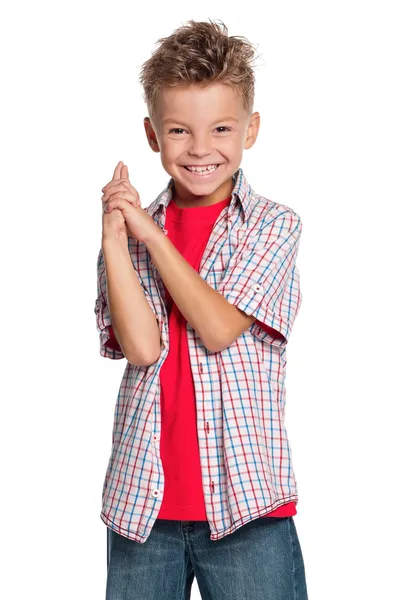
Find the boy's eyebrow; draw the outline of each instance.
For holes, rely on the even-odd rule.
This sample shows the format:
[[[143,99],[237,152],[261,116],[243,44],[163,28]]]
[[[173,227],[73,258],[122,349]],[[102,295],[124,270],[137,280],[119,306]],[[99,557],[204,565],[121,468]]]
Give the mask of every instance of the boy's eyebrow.
[[[229,120],[233,120],[237,122],[239,122],[239,119],[236,118],[231,116],[228,116],[217,120],[210,125],[212,125],[216,124],[216,123]],[[180,123],[186,126],[187,125],[183,123],[178,119],[169,118],[162,120],[162,122],[160,123],[164,124],[169,122],[174,123]]]

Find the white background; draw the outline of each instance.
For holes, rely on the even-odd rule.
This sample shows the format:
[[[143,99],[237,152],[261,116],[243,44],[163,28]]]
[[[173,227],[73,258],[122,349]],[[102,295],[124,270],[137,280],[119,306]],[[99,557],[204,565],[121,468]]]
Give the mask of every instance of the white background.
[[[200,2],[200,10],[187,9],[187,3],[83,2],[62,2],[21,2],[2,9],[1,179],[2,371],[1,467],[2,560],[1,595],[8,600],[25,598],[95,600],[105,597],[106,565],[106,526],[100,519],[101,490],[110,451],[114,405],[125,362],[100,358],[98,335],[95,326],[96,262],[101,242],[101,187],[110,180],[116,163],[123,159],[145,207],[164,189],[169,177],[147,143],[142,119],[147,115],[137,73],[160,39],[188,20],[223,19],[232,35],[243,35],[258,47],[255,111],[261,113],[261,127],[256,144],[245,152],[241,166],[256,193],[291,207],[302,217],[303,229],[298,261],[303,300],[288,346],[286,417],[300,497],[295,519],[304,558],[310,600],[392,598],[396,594],[397,478],[396,423],[394,412],[397,402],[396,374],[397,182],[397,21],[392,2],[316,1],[243,3],[232,8],[231,1]],[[200,598],[195,580],[191,598]]]

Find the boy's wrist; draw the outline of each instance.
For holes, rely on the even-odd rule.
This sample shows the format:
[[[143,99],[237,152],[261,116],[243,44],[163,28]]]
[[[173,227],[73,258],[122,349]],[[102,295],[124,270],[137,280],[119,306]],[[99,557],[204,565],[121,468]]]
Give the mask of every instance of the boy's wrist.
[[[102,235],[102,248],[104,249],[110,247],[110,248],[115,247],[128,248],[128,236]]]
[[[150,246],[155,243],[156,244],[158,240],[164,238],[166,235],[165,231],[158,225],[154,222],[154,227],[152,227],[150,231],[142,241],[147,247],[148,251],[150,247]]]

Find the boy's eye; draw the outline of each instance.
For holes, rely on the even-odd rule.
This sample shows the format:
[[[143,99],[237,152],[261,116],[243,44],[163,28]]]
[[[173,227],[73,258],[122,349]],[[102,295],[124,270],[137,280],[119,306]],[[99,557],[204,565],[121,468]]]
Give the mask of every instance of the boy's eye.
[[[174,128],[169,130],[169,133],[177,132],[178,131],[187,131],[182,128]],[[223,126],[220,126],[215,129],[223,129],[230,132],[231,128]],[[222,131],[221,133],[223,133]]]

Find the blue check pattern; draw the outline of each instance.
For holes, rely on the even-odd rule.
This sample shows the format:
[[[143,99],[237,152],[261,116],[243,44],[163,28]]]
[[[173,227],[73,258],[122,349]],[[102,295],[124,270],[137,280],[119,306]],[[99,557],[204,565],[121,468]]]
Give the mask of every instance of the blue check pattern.
[[[302,228],[301,219],[290,207],[269,200],[253,191],[240,167],[233,176],[234,187],[230,204],[222,210],[213,228],[199,268],[200,276],[231,303],[248,314],[256,317],[256,321],[226,348],[219,352],[209,352],[188,322],[187,333],[197,408],[197,427],[205,504],[212,540],[220,539],[255,518],[262,516],[289,502],[298,502],[297,484],[292,463],[292,453],[284,422],[286,397],[286,348],[301,302],[300,279],[296,261]],[[140,543],[145,542],[158,515],[164,489],[164,477],[160,455],[161,418],[160,405],[160,371],[169,349],[165,288],[146,246],[133,238],[129,238],[129,249],[132,262],[149,304],[157,319],[162,341],[160,358],[151,366],[137,366],[127,362],[115,404],[111,451],[103,485],[101,518],[106,525],[118,533]],[[104,258],[101,248],[97,264],[97,298],[94,307],[101,355],[111,359],[125,358],[120,348],[109,345],[111,320],[107,302]],[[173,178],[166,187],[145,210],[165,233],[166,208],[173,194]],[[261,324],[268,326],[281,334],[276,336]]]

